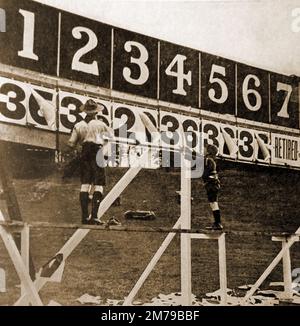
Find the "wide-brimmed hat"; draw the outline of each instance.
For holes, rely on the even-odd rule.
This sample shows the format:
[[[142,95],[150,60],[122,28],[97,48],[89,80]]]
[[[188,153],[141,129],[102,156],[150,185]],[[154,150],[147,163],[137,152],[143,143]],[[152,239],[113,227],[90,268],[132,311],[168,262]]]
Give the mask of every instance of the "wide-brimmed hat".
[[[205,147],[208,154],[214,156],[216,156],[218,153],[218,149],[215,145],[207,144]]]
[[[87,114],[92,114],[100,112],[104,109],[104,105],[99,103],[96,103],[94,100],[90,99],[86,101],[86,103],[80,106],[80,110],[81,112],[85,112]]]

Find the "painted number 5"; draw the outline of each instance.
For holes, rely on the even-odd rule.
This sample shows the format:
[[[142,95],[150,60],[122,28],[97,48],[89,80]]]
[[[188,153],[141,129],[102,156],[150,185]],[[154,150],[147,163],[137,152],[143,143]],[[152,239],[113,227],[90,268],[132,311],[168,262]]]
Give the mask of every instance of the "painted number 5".
[[[213,64],[212,67],[210,76],[209,81],[211,84],[215,83],[219,84],[219,85],[221,89],[221,95],[218,99],[216,96],[216,92],[214,89],[210,89],[208,93],[210,99],[214,102],[221,104],[225,103],[228,97],[228,89],[225,82],[219,78],[215,77],[214,76],[215,73],[221,75],[225,77],[226,76],[226,72],[224,67]]]
[[[135,85],[141,85],[145,84],[149,77],[149,70],[146,64],[145,64],[148,60],[149,57],[148,52],[144,45],[134,41],[127,41],[124,46],[125,51],[130,53],[132,51],[132,47],[136,47],[139,51],[141,55],[137,58],[135,58],[131,57],[130,62],[139,66],[140,72],[140,74],[138,78],[134,78],[131,76],[131,72],[130,68],[126,67],[123,70],[123,76],[127,82],[128,82]]]

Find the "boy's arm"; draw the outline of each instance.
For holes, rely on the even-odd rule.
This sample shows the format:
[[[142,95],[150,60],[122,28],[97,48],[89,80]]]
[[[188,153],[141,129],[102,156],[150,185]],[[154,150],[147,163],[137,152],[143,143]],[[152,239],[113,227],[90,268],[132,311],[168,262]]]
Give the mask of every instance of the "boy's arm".
[[[70,137],[67,144],[70,147],[68,148],[74,149],[76,146],[78,142],[79,138],[78,134],[75,127],[73,129]]]
[[[106,127],[105,136],[108,138],[112,139],[113,137],[114,139],[114,133],[113,129],[107,126]]]

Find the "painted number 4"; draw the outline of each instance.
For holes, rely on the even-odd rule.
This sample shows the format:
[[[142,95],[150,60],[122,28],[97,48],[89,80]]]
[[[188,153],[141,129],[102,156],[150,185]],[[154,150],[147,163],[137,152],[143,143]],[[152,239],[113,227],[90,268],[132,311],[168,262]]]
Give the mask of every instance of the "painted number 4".
[[[172,93],[186,96],[188,94],[187,93],[184,88],[184,81],[186,81],[190,87],[192,84],[192,73],[190,70],[189,72],[185,74],[184,71],[184,63],[187,58],[186,56],[177,54],[174,58],[168,67],[167,67],[165,71],[167,75],[178,78],[177,79],[177,88],[172,90]],[[177,71],[172,70],[177,63]]]

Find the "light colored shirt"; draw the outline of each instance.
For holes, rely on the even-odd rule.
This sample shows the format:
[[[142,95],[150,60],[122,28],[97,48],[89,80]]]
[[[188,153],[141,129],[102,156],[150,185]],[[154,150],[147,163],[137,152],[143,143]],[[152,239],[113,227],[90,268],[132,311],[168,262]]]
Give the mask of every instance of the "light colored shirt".
[[[85,142],[91,142],[96,144],[103,145],[107,138],[113,138],[113,130],[109,127],[101,120],[92,120],[88,122],[83,120],[77,123],[76,123],[71,134],[69,141],[69,145],[73,147],[77,145],[77,144],[81,144]]]

